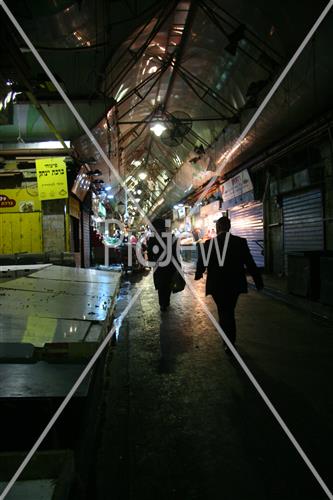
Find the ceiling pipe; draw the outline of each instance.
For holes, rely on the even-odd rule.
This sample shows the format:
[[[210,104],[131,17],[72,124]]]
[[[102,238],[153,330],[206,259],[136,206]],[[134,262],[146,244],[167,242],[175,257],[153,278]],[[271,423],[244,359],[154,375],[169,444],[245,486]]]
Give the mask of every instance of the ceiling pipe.
[[[39,156],[45,156],[47,157],[64,155],[65,152],[68,155],[73,154],[73,149],[66,148],[66,152],[63,148],[53,149],[25,149],[21,148],[13,149],[0,149],[0,157],[12,157],[23,158]]]

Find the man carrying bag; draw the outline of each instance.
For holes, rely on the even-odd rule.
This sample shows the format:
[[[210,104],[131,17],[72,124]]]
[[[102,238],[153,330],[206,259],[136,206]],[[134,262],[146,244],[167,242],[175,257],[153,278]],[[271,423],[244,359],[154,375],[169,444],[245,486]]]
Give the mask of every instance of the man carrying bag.
[[[154,228],[165,245],[164,249],[160,243],[159,239],[154,236],[149,238],[147,246],[148,258],[150,262],[155,261],[157,266],[154,271],[153,275],[155,288],[158,290],[159,303],[161,311],[166,311],[170,305],[170,297],[172,292],[176,293],[183,290],[185,286],[185,281],[172,262],[173,257],[177,262],[180,269],[181,265],[177,253],[177,241],[171,234],[167,236],[166,229],[166,225],[164,219],[156,219],[153,223]],[[172,238],[171,245],[168,241],[168,237]]]

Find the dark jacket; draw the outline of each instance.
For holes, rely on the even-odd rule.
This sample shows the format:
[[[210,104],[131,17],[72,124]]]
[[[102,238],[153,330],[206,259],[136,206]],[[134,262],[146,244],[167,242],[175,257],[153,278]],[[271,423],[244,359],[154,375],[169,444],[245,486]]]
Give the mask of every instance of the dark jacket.
[[[225,258],[224,267],[220,266],[217,254],[216,244],[219,250],[219,254],[222,255],[225,238],[226,233],[220,233],[217,237],[200,244],[198,248],[198,257],[196,273],[196,279],[200,278],[207,268],[206,295],[218,293],[246,293],[248,289],[245,268],[253,278],[256,286],[259,290],[264,286],[260,272],[255,263],[249,250],[246,239],[235,236],[231,234]],[[212,245],[210,257],[204,261],[203,254],[209,256],[209,245]]]
[[[161,267],[158,266],[153,275],[154,283],[156,289],[163,288],[171,288],[172,283],[175,275],[177,271],[175,267],[171,261],[168,265]],[[148,260],[157,262],[162,253],[163,250],[156,237],[150,237],[147,243]],[[177,241],[173,236],[172,251],[172,255],[177,261],[180,267],[180,262],[177,258]],[[160,249],[157,253],[152,252],[155,245]],[[162,238],[162,240],[166,242],[166,239]]]

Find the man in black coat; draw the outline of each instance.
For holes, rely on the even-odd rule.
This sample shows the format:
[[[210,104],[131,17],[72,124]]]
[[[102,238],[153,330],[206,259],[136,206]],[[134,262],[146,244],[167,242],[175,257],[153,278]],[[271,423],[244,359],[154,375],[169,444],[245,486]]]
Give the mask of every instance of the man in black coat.
[[[159,303],[161,311],[166,311],[170,304],[170,298],[172,291],[176,291],[173,288],[175,284],[175,277],[179,273],[171,259],[176,259],[178,265],[181,266],[177,254],[177,240],[170,234],[172,246],[171,247],[172,255],[165,254],[166,259],[169,263],[166,265],[157,265],[153,276],[155,288],[158,290]],[[166,227],[165,220],[161,219],[157,219],[152,222],[155,230],[159,235],[159,239],[154,236],[152,236],[148,239],[147,248],[148,258],[150,262],[159,262],[160,257],[164,255],[164,249],[161,245],[160,240],[165,244],[168,253],[169,250],[166,235]]]
[[[235,344],[236,336],[235,309],[237,302],[240,293],[247,293],[248,289],[245,268],[253,278],[257,289],[259,290],[263,288],[263,282],[260,272],[255,263],[249,250],[246,239],[235,236],[230,233],[230,220],[226,217],[221,217],[216,223],[216,228],[217,236],[200,245],[198,249],[198,258],[195,279],[201,279],[207,268],[206,295],[212,295],[218,309],[219,319],[220,324],[223,330],[233,344]],[[226,353],[228,351],[227,345],[225,346]]]

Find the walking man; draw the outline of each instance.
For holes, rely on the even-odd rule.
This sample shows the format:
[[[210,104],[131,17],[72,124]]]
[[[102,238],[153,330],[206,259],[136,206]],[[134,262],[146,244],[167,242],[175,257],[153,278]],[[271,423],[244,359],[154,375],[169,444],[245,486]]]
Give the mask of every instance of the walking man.
[[[235,309],[237,302],[240,293],[247,293],[248,288],[245,271],[245,268],[253,278],[258,291],[263,288],[263,282],[260,272],[255,263],[249,250],[246,239],[235,236],[230,233],[230,219],[227,217],[222,217],[216,221],[216,230],[217,236],[199,245],[198,252],[198,257],[195,280],[201,279],[207,268],[206,295],[212,295],[217,306],[220,324],[223,330],[232,343],[235,344],[236,336]],[[225,344],[225,352],[229,352],[228,348]]]
[[[169,263],[166,265],[157,265],[153,275],[154,283],[155,287],[158,291],[159,303],[161,311],[166,311],[170,305],[170,297],[172,292],[178,291],[182,288],[175,290],[176,281],[176,277],[183,281],[183,289],[185,285],[184,279],[178,277],[178,272],[171,259],[175,258],[180,267],[180,262],[177,255],[177,241],[175,237],[172,237],[171,241],[172,245],[169,250],[166,235],[166,225],[165,220],[159,218],[153,221],[153,226],[167,249],[172,252],[172,255],[166,255],[165,258],[169,257]],[[156,236],[153,236],[148,239],[147,249],[149,261],[158,263],[161,256],[165,252],[159,240]]]

